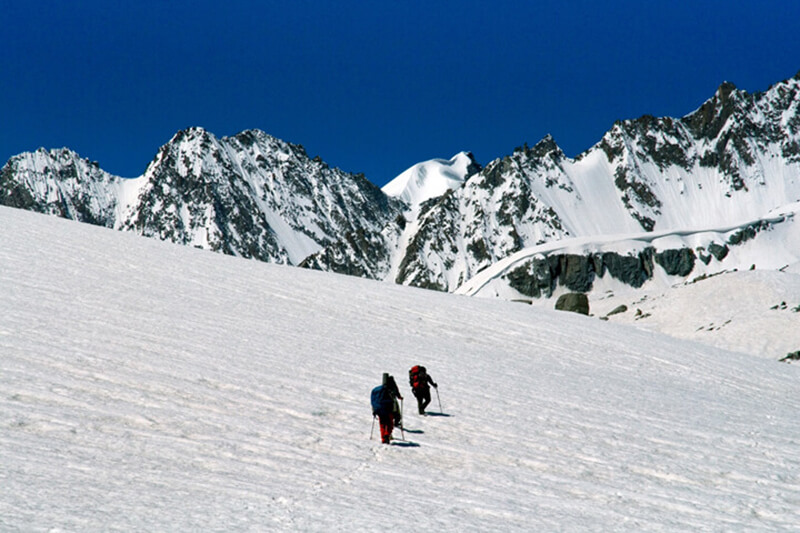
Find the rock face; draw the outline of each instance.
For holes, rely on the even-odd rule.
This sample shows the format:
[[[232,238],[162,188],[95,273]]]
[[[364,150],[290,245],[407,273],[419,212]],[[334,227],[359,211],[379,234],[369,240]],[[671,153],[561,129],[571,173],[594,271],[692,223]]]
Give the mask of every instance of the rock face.
[[[653,258],[656,263],[661,266],[668,275],[675,275],[684,277],[689,275],[694,268],[696,257],[695,252],[689,248],[682,248],[678,249],[668,250],[654,254]]]
[[[594,281],[607,275],[618,281],[635,288],[639,288],[654,276],[655,267],[659,265],[666,275],[686,277],[694,270],[698,253],[702,254],[705,248],[701,246],[698,252],[691,248],[683,247],[658,251],[652,246],[646,246],[637,251],[633,250],[625,254],[609,251],[600,251],[583,254],[557,252],[537,254],[518,262],[502,276],[510,286],[522,295],[536,298],[552,296],[559,285],[576,292],[589,292],[593,289]],[[740,229],[734,230],[723,244],[713,242],[707,247],[718,261],[723,260],[731,246],[737,246],[763,232],[771,229],[772,225],[761,220]]]
[[[391,224],[382,232],[372,232],[361,230],[348,233],[343,238],[306,258],[299,265],[300,267],[362,277],[370,279],[380,279],[391,267],[391,249],[392,236],[398,235],[396,230]]]
[[[397,206],[361,175],[354,175],[330,168],[318,158],[310,159],[302,146],[283,142],[257,130],[247,131],[230,138],[218,139],[204,130],[196,128],[180,132],[162,148],[142,178],[145,182],[133,215],[119,226],[145,235],[266,261],[297,264],[310,254],[352,232],[379,230],[396,214]]]
[[[800,262],[800,201],[773,213],[766,218],[730,228],[692,232],[681,231],[652,234],[645,233],[630,237],[610,237],[597,241],[572,239],[525,249],[481,272],[457,290],[459,294],[510,299],[531,298],[548,298],[565,290],[593,294],[602,299],[602,294],[622,289],[621,285],[636,288],[655,283],[665,288],[684,281],[703,279],[725,271],[753,269],[753,261],[760,261],[760,268],[779,270]]]
[[[525,145],[481,168],[466,151],[449,160],[435,160],[413,166],[381,191],[361,175],[345,173],[307,155],[302,146],[287,143],[255,129],[221,139],[198,127],[182,131],[161,148],[142,177],[128,180],[112,176],[68,150],[39,151],[15,156],[0,170],[0,204],[34,210],[218,252],[451,292],[484,270],[521,250],[567,239],[732,226],[763,217],[767,211],[800,200],[800,75],[752,95],[725,83],[700,108],[681,118],[644,117],[615,123],[597,144],[571,160],[549,135],[532,147]],[[655,266],[674,276],[687,276],[694,268],[727,258],[731,247],[755,237],[760,229],[751,226],[724,242],[623,252],[560,252],[533,259],[508,274],[508,282],[523,295],[550,296],[557,282],[578,293],[590,290],[596,277],[607,275],[637,288],[652,278]]]
[[[641,287],[653,275],[654,249],[648,247],[634,255],[621,255],[615,252],[603,252],[586,255],[556,253],[541,257],[534,257],[511,270],[507,275],[509,285],[524,295],[537,298],[551,296],[559,285],[572,291],[587,292],[592,291],[594,279],[602,277],[608,273],[611,277],[635,288]]]

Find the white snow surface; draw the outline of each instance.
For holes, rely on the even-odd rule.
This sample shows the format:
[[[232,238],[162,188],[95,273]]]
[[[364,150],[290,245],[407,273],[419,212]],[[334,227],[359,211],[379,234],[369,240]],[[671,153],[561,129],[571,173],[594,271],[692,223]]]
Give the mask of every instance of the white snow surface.
[[[800,520],[799,367],[591,318],[496,300],[464,297],[229,257],[19,210],[0,209],[0,531],[376,531],[796,531]],[[405,440],[388,447],[371,438],[370,392],[384,372],[395,374],[405,397]],[[404,373],[417,362],[426,365],[438,384],[444,416],[416,416]],[[430,414],[441,412],[435,395]]]
[[[457,189],[462,186],[467,176],[469,167],[472,163],[472,159],[467,152],[460,152],[448,160],[442,159],[435,159],[415,164],[385,185],[382,190],[386,195],[399,198],[412,207],[412,212],[426,200],[443,195],[449,190]]]
[[[776,360],[800,349],[800,274],[786,271],[755,270],[723,273],[666,288],[654,286],[637,291],[629,290],[598,292],[590,300],[591,312],[597,316],[605,316],[624,304],[626,311],[608,316],[609,320],[661,332],[675,337],[694,340],[702,343]]]

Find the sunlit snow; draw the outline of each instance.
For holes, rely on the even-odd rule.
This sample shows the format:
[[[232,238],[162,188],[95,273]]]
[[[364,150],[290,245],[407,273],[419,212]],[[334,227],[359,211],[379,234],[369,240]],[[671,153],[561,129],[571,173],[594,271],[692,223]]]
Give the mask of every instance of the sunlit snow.
[[[586,317],[507,302],[464,297],[223,256],[29,212],[0,207],[0,531],[271,531],[647,531],[788,531],[800,524],[800,396],[800,365],[789,365]],[[384,372],[395,374],[405,397],[405,439],[390,447],[371,439],[369,392]],[[424,363],[440,386],[428,418],[415,415],[405,376],[410,365]]]
[[[382,189],[386,195],[399,198],[414,209],[426,200],[440,196],[449,190],[456,189],[462,186],[468,174],[470,165],[475,164],[467,152],[460,152],[448,160],[442,159],[435,159],[415,164],[385,185]]]

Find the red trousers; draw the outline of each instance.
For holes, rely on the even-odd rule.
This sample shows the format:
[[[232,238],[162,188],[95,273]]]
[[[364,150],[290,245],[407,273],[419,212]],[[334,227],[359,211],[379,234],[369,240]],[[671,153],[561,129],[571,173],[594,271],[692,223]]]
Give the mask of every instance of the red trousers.
[[[393,422],[394,422],[392,413],[378,415],[380,428],[381,439],[382,443],[389,443],[393,428]]]

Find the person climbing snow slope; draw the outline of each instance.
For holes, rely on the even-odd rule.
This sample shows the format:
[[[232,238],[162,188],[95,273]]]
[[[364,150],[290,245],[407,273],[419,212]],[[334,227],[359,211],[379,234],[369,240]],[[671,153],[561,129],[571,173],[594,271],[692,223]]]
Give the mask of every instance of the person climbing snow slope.
[[[420,415],[425,415],[425,409],[431,401],[430,388],[431,384],[435,388],[439,387],[428,374],[425,367],[420,365],[414,365],[409,371],[409,382],[413,393],[417,400],[418,406],[418,411]]]
[[[377,386],[372,390],[371,397],[372,408],[374,417],[378,417],[380,426],[381,441],[386,444],[390,443],[393,428],[401,426],[402,418],[397,402],[397,398],[403,399],[401,394],[393,377],[387,373],[384,373],[382,385]]]

